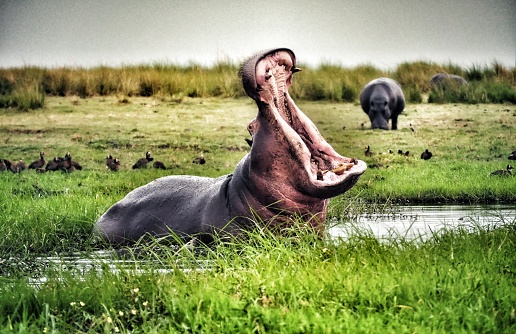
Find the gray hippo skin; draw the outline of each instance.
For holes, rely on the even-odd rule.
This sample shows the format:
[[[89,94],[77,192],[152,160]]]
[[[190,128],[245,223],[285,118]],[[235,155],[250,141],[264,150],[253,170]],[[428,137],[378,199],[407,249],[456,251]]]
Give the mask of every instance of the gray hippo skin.
[[[369,117],[372,129],[381,128],[379,129],[389,130],[388,123],[390,118],[392,121],[392,130],[396,130],[398,116],[404,110],[405,100],[403,93],[399,84],[394,80],[382,77],[371,81],[365,86],[360,95],[360,102],[363,110]]]
[[[94,228],[94,233],[110,243],[117,244],[129,244],[146,235],[161,236],[174,233],[185,241],[194,236],[204,242],[210,242],[214,234],[225,236],[239,236],[242,231],[256,228],[256,221],[278,231],[291,225],[295,218],[301,218],[319,233],[323,231],[328,199],[348,191],[366,170],[366,164],[362,161],[341,156],[323,138],[314,124],[296,105],[288,93],[293,74],[297,71],[295,54],[290,49],[274,49],[254,55],[244,62],[240,72],[245,91],[258,105],[258,114],[248,127],[253,142],[249,153],[239,162],[233,174],[214,178],[191,176],[169,176],[160,178],[132,191],[99,218]]]
[[[466,80],[460,76],[446,73],[438,73],[433,76],[430,80],[430,86],[433,87],[437,86],[441,86],[451,81],[461,85],[467,84]]]

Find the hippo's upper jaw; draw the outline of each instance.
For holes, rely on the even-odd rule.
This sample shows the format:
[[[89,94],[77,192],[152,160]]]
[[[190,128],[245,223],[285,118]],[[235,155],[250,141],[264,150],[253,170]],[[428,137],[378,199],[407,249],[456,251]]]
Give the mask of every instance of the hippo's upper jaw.
[[[248,95],[256,101],[259,109],[258,116],[253,122],[253,144],[251,150],[251,171],[259,178],[266,180],[273,199],[280,200],[305,201],[309,198],[326,199],[343,193],[351,188],[366,169],[366,164],[362,161],[341,156],[324,139],[313,122],[298,108],[288,93],[293,74],[300,71],[296,66],[295,54],[289,49],[275,49],[257,55],[244,63],[241,71],[244,88]],[[279,185],[280,189],[275,189],[275,184]]]

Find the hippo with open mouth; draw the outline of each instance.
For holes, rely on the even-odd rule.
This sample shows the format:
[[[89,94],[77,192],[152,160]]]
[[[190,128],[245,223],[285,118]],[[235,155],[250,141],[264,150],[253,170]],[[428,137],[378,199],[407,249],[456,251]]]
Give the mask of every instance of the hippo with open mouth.
[[[237,236],[246,230],[252,230],[260,224],[279,231],[297,221],[302,221],[311,226],[320,234],[324,229],[328,199],[351,189],[366,169],[366,164],[362,161],[340,155],[324,139],[314,124],[296,105],[288,93],[293,74],[299,71],[294,53],[290,49],[280,48],[258,53],[243,63],[240,72],[245,92],[255,100],[258,107],[258,114],[248,127],[252,136],[252,145],[249,153],[239,162],[233,174],[212,178],[192,176],[172,176],[162,177],[132,191],[99,218],[93,232],[112,244],[129,244],[147,235],[158,237],[173,233],[186,241],[193,237],[205,242],[212,241],[214,235]]]

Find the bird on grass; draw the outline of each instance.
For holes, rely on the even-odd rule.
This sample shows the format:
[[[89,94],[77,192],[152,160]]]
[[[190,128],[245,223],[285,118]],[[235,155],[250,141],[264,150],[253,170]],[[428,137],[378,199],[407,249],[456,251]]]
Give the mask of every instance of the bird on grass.
[[[516,160],[516,151],[512,151],[508,158],[510,160]]]
[[[199,164],[205,164],[206,161],[202,153],[201,155],[193,160],[192,163]]]
[[[45,165],[44,152],[41,151],[40,154],[40,159],[34,161],[30,164],[29,164],[28,168],[31,169],[36,169],[43,168]]]
[[[373,154],[370,149],[370,147],[368,144],[366,151],[364,153],[366,157],[371,157]]]
[[[4,159],[4,162],[6,166],[11,172],[15,173],[19,173],[24,170],[26,169],[26,165],[21,158],[18,162],[15,163],[7,159]]]
[[[106,156],[105,161],[107,167],[109,168],[109,167],[114,161],[114,159],[111,154],[110,154]]]
[[[497,170],[491,173],[491,175],[507,176],[511,176],[512,175],[512,171],[514,168],[513,166],[509,165],[508,164],[505,170]]]
[[[154,160],[152,157],[150,152],[148,151],[145,153],[146,157],[144,158],[140,158],[132,167],[132,169],[135,169],[146,168],[148,163]]]
[[[60,165],[62,164],[63,158],[58,157],[54,157],[51,161],[47,162],[46,168],[45,166],[46,171],[55,171],[60,169]]]
[[[432,157],[432,153],[427,149],[425,149],[425,150],[421,155],[421,159],[428,160]]]
[[[109,170],[116,172],[119,171],[120,167],[121,164],[119,159],[117,158],[112,158],[112,162],[107,166]]]
[[[159,169],[165,170],[166,168],[165,164],[163,162],[159,161],[155,161],[153,164],[153,166],[154,168]]]

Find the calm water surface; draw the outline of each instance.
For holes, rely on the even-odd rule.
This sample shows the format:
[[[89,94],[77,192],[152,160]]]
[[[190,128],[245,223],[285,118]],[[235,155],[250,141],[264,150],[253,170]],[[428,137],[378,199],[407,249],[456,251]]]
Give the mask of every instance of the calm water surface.
[[[481,206],[459,205],[436,205],[414,206],[398,206],[392,212],[377,214],[362,214],[355,219],[346,221],[334,219],[332,226],[329,230],[331,236],[336,239],[341,238],[345,239],[354,233],[366,231],[380,239],[398,238],[402,237],[409,240],[425,240],[434,233],[447,229],[451,229],[459,227],[492,226],[510,223],[516,223],[516,204],[512,205],[495,205]]]

